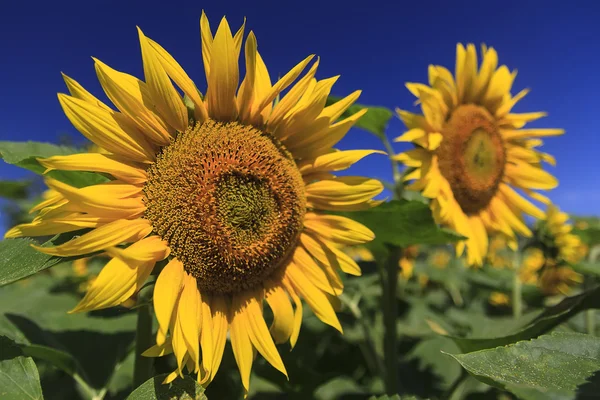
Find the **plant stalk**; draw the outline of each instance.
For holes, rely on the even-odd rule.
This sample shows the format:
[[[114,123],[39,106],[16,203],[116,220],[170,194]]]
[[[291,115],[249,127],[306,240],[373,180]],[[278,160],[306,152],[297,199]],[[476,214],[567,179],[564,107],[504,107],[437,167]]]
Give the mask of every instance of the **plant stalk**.
[[[146,289],[144,294],[140,293],[138,300],[138,304],[142,305],[137,310],[138,317],[136,331],[135,358],[133,380],[133,387],[136,388],[153,376],[153,358],[143,356],[142,353],[152,346],[152,325],[153,323],[151,307],[149,303],[149,295],[153,291]]]
[[[384,331],[384,354],[385,376],[384,375],[385,390],[388,395],[398,394],[397,337],[396,321],[398,311],[396,295],[398,283],[398,266],[402,251],[400,247],[394,246],[389,246],[389,255],[386,261],[385,267],[384,280],[382,280],[383,291]]]

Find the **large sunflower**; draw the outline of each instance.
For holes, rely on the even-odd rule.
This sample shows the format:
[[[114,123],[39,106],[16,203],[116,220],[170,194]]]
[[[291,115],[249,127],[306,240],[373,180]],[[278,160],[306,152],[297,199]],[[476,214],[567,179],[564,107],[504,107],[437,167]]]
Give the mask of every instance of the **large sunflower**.
[[[145,82],[95,60],[96,72],[103,89],[118,111],[111,109],[70,78],[64,77],[71,95],[57,95],[67,117],[80,132],[110,154],[88,153],[39,160],[47,169],[93,171],[112,176],[112,181],[79,189],[49,178],[50,196],[34,209],[41,211],[32,223],[13,227],[5,237],[48,235],[89,228],[88,232],[56,247],[36,247],[42,252],[58,256],[79,256],[102,251],[112,256],[73,313],[120,305],[140,289],[159,261],[166,260],[154,286],[153,304],[159,327],[155,345],[144,354],[152,357],[174,352],[178,367],[165,381],[173,381],[186,368],[207,385],[217,373],[228,333],[244,387],[247,391],[255,351],[282,373],[287,374],[275,344],[289,341],[293,348],[300,332],[303,299],[322,321],[342,331],[332,305],[343,288],[338,271],[360,275],[358,264],[338,249],[343,245],[361,244],[374,239],[372,231],[348,218],[325,214],[323,210],[346,211],[365,209],[378,203],[371,199],[382,191],[382,184],[376,180],[352,176],[336,177],[331,172],[345,169],[374,150],[335,151],[332,147],[346,134],[363,111],[338,122],[339,117],[358,98],[360,90],[325,108],[326,98],[338,77],[315,80],[318,59],[284,96],[279,95],[297,79],[314,56],[307,57],[274,84],[258,51],[255,36],[250,32],[244,45],[246,75],[239,87],[238,61],[245,26],[233,35],[224,17],[213,37],[205,14],[201,18],[202,53],[208,92],[203,97],[192,80],[168,52],[139,31]],[[263,300],[271,307],[273,320],[269,330],[263,316]]]
[[[409,130],[395,141],[413,142],[418,147],[395,157],[400,161],[415,169],[405,177],[415,181],[409,188],[421,191],[424,196],[432,199],[431,206],[437,222],[449,227],[469,238],[457,245],[457,254],[462,254],[466,243],[469,264],[481,265],[487,250],[489,232],[500,232],[508,237],[512,247],[516,247],[515,232],[530,237],[531,232],[523,221],[523,213],[542,219],[545,214],[515,190],[519,190],[539,201],[548,202],[547,198],[532,190],[553,189],[558,181],[541,167],[542,160],[554,165],[554,158],[534,149],[542,143],[539,137],[560,135],[565,132],[560,129],[521,129],[527,123],[545,116],[543,112],[511,114],[513,106],[529,92],[526,88],[513,97],[510,92],[516,74],[503,65],[498,67],[497,52],[492,48],[482,47],[483,61],[478,69],[476,47],[470,43],[466,48],[458,43],[455,77],[445,67],[430,65],[429,70],[429,85],[410,83],[406,85],[421,105],[422,115],[400,110],[396,112]]]

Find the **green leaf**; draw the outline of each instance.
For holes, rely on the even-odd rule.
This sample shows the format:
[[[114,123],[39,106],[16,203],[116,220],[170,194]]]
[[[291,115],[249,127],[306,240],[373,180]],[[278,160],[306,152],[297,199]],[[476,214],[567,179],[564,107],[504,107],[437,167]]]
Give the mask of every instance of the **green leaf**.
[[[43,360],[66,372],[67,374],[72,375],[76,373],[77,367],[76,361],[70,354],[47,346],[39,345],[22,345],[22,350],[25,355],[36,359]]]
[[[31,182],[27,180],[19,181],[10,181],[0,180],[0,197],[15,200],[25,199],[27,196],[27,190],[31,183]]]
[[[555,306],[548,308],[524,327],[517,331],[506,336],[487,338],[464,338],[448,336],[458,345],[462,352],[466,353],[506,345],[520,341],[534,338],[547,332],[563,322],[569,319],[581,311],[592,308],[600,308],[600,287],[596,288],[576,296],[570,297],[565,299]]]
[[[461,235],[438,226],[434,221],[429,206],[419,201],[394,200],[368,210],[348,213],[343,213],[348,217],[365,225],[375,233],[376,239],[368,246],[375,247],[381,247],[384,243],[404,247],[415,244],[444,244],[464,239]]]
[[[384,107],[368,106],[358,104],[354,104],[345,111],[340,118],[343,119],[348,117],[356,113],[365,108],[368,108],[368,112],[358,120],[354,126],[355,127],[365,130],[379,137],[383,137],[388,123],[393,115],[392,111]],[[333,96],[329,96],[326,105],[331,105],[342,99],[341,97]]]
[[[63,258],[51,256],[40,252],[30,246],[37,243],[31,239],[7,239],[0,242],[0,287],[19,280],[57,264],[64,260]]]
[[[66,155],[85,152],[81,150],[64,146],[58,146],[53,144],[29,141],[27,142],[18,142],[0,141],[0,156],[6,163],[15,165],[41,175],[45,172],[46,168],[39,164],[36,158],[46,158],[57,155]],[[97,173],[77,171],[60,171],[56,170],[50,172],[46,175],[78,188],[109,181],[102,175]]]
[[[163,380],[166,378],[167,374],[156,376],[146,381],[131,393],[127,398],[127,400],[185,400],[189,399],[200,400],[208,400],[204,393],[204,388],[198,384],[195,380],[186,375],[183,379],[179,378],[175,379],[171,384],[162,384]]]
[[[529,399],[575,399],[578,386],[585,384],[592,375],[600,369],[600,338],[578,333],[555,332],[550,335],[545,335],[530,341],[523,341],[507,346],[464,354],[450,355],[456,360],[472,375],[483,382],[509,391],[522,398]]]
[[[0,398],[8,400],[37,399],[43,399],[39,375],[37,368],[33,360],[25,355],[17,344],[12,340],[4,336],[0,336]]]

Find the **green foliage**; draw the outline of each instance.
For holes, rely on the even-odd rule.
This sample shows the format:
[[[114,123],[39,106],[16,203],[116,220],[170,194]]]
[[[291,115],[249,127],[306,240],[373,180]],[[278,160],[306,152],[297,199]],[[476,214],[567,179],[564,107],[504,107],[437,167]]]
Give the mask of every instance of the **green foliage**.
[[[30,244],[37,244],[33,239],[8,239],[0,241],[0,254],[3,254],[0,258],[0,287],[32,275],[57,264],[62,261],[62,258],[44,254],[32,248]]]
[[[133,391],[127,398],[127,400],[208,400],[204,393],[204,389],[193,379],[187,376],[183,379],[178,379],[167,385],[162,384],[163,380],[166,378],[167,374],[163,374],[149,379]]]
[[[379,247],[383,244],[389,244],[404,247],[415,244],[443,244],[463,239],[461,235],[444,228],[440,228],[433,220],[429,206],[419,201],[394,200],[368,210],[349,213],[348,216],[370,228],[375,234],[376,239],[369,245]]]
[[[501,346],[520,341],[534,338],[549,331],[561,323],[569,319],[583,310],[594,308],[600,308],[600,287],[581,294],[564,299],[563,301],[556,305],[547,309],[525,326],[515,332],[505,336],[485,338],[468,338],[450,337],[460,348],[464,352],[469,352]]]
[[[58,155],[66,155],[84,152],[81,150],[69,147],[31,141],[27,142],[18,142],[0,141],[0,156],[6,163],[15,165],[29,170],[37,174],[44,174],[46,168],[39,164],[36,158],[46,158]],[[74,171],[52,171],[45,175],[79,188],[99,183],[106,182],[108,179],[100,174],[88,172]]]
[[[361,104],[355,104],[351,106],[342,114],[341,119],[346,118],[356,113],[365,108],[368,108],[367,113],[360,118],[353,127],[365,130],[381,138],[385,135],[385,131],[388,124],[393,115],[392,111],[384,107],[360,105]],[[326,104],[329,105],[333,104],[342,99],[341,97],[333,96],[329,96]]]
[[[471,374],[481,381],[507,390],[524,399],[575,399],[578,386],[586,384],[596,371],[600,370],[600,338],[578,333],[555,332],[529,341],[522,341],[511,345],[464,354],[450,355],[456,360]],[[592,384],[592,388],[582,386],[578,394],[597,394],[598,386]]]
[[[37,368],[32,358],[27,356],[17,344],[12,340],[4,336],[0,336],[0,398],[8,400],[13,400],[30,399],[34,400],[43,398],[39,375]]]
[[[13,200],[18,200],[23,199],[27,197],[27,192],[29,185],[30,187],[31,182],[27,181],[12,181],[0,180],[0,197]]]

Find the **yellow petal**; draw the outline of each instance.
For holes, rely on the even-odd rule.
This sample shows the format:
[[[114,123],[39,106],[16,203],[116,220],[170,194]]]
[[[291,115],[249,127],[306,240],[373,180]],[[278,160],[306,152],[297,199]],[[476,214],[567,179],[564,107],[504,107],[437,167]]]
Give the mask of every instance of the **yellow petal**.
[[[419,128],[413,128],[411,129],[410,129],[400,136],[394,139],[394,142],[415,142],[426,137],[426,133],[423,129]]]
[[[198,380],[200,384],[208,383],[211,378],[211,372],[214,355],[213,323],[211,306],[210,305],[211,299],[208,294],[200,295],[200,306],[199,310],[200,316],[199,322],[200,332],[200,344],[202,351],[202,369],[198,376]],[[225,333],[227,329],[225,324]]]
[[[113,69],[99,60],[94,59],[98,78],[105,92],[116,107],[134,123],[145,134],[153,141],[158,144],[163,146],[169,143],[173,131],[153,110],[153,101],[151,93],[147,85],[138,79],[132,76]]]
[[[43,218],[34,220],[30,223],[20,224],[9,229],[4,236],[5,239],[27,236],[35,237],[40,236],[53,235],[86,228],[96,228],[101,225],[113,221],[115,218],[102,218],[76,212],[52,218]]]
[[[172,259],[163,269],[157,279],[154,290],[153,301],[156,317],[158,321],[157,344],[159,346],[165,343],[167,332],[178,300],[184,284],[184,272],[183,265],[178,259]]]
[[[363,203],[370,200],[383,191],[383,184],[378,180],[360,177],[344,176],[312,183],[306,186],[306,195],[308,207],[326,210],[340,210],[347,206],[351,206]]]
[[[125,249],[117,247],[105,249],[106,253],[114,257],[120,258],[124,261],[130,263],[155,262],[164,260],[170,254],[170,249],[167,242],[163,240],[158,236],[154,235],[146,238]]]
[[[124,123],[124,120],[117,113],[98,107],[79,99],[62,94],[58,94],[59,101],[67,117],[78,131],[82,133],[88,139],[112,153],[124,156],[134,161],[149,161],[154,159],[154,151],[152,147],[142,136],[138,131]]]
[[[469,252],[477,251],[477,257],[470,256],[475,260],[474,265],[481,265],[483,262],[483,257],[487,254],[488,244],[488,237],[487,232],[483,223],[479,216],[468,216],[469,222],[473,235],[469,239],[470,245]]]
[[[495,214],[506,221],[513,229],[524,236],[529,237],[531,236],[531,232],[527,226],[524,223],[520,215],[517,216],[503,201],[496,197],[491,200],[490,206],[493,208]]]
[[[499,118],[505,115],[510,112],[510,111],[518,101],[519,101],[528,94],[529,90],[530,89],[525,89],[521,91],[518,94],[513,97],[510,98],[510,100],[506,100],[496,111],[495,115],[498,119]]]
[[[37,159],[40,164],[47,168],[46,173],[52,170],[83,171],[90,171],[110,174],[117,179],[128,183],[137,184],[145,183],[147,179],[146,172],[142,169],[123,163],[118,157],[96,153],[82,153],[63,156],[55,156],[43,159]]]
[[[424,149],[420,148],[416,148],[396,155],[393,159],[402,163],[409,167],[421,167],[424,162],[432,159],[432,153]]]
[[[253,348],[247,327],[245,323],[243,314],[246,308],[242,308],[237,299],[234,295],[232,307],[229,317],[230,325],[230,338],[235,360],[237,364],[245,391],[247,393],[249,389],[251,368],[252,368],[253,356]]]
[[[320,214],[309,212],[305,216],[304,226],[316,235],[319,235],[333,242],[345,245],[349,245],[362,244],[373,240],[375,237],[374,233],[367,227],[349,218],[334,215]]]
[[[562,129],[522,129],[518,130],[501,130],[502,137],[506,140],[511,140],[522,139],[532,137],[541,137],[558,136],[563,134],[566,132]]]
[[[329,117],[331,122],[335,122],[360,96],[362,92],[361,90],[357,90],[349,95],[337,101],[329,106],[324,108],[322,113],[318,116],[325,116]]]
[[[213,357],[211,365],[211,380],[213,379],[219,368],[223,355],[227,337],[228,323],[228,314],[229,314],[225,298],[222,296],[215,295],[211,300],[210,306],[212,313],[212,322],[213,330],[212,334],[213,338]],[[204,351],[204,344],[203,347],[203,354],[207,354]]]
[[[281,285],[269,280],[265,282],[265,298],[273,313],[273,321],[269,331],[277,344],[283,343],[290,339],[294,325],[294,313],[288,297]]]
[[[294,348],[297,342],[299,335],[302,323],[303,313],[303,308],[302,303],[294,287],[287,277],[284,275],[282,279],[282,284],[284,285],[285,289],[290,296],[293,300],[295,304],[294,318],[293,323],[292,329],[290,337],[290,344],[292,349]]]
[[[488,86],[493,74],[497,68],[498,60],[497,52],[492,48],[487,49],[482,49],[483,56],[483,60],[480,69],[479,73],[476,80],[475,85],[473,92],[473,98],[475,102],[479,102],[481,98],[485,92]]]
[[[256,64],[253,100],[250,116],[247,122],[255,126],[261,126],[267,121],[272,110],[272,103],[267,104],[262,111],[253,112],[258,108],[260,99],[263,99],[272,90],[271,81],[268,70],[259,52],[257,50],[256,57]]]
[[[160,346],[156,345],[153,346],[148,349],[142,353],[143,356],[148,357],[159,357],[170,354],[173,352],[172,344],[170,339],[168,339],[164,344]]]
[[[520,195],[508,185],[501,183],[499,187],[500,192],[504,195],[509,202],[522,211],[536,218],[541,219],[545,218],[545,214],[542,210],[535,206]]]
[[[209,113],[210,117],[218,121],[233,121],[237,116],[237,109],[235,97],[239,81],[238,58],[236,53],[235,44],[227,20],[223,18],[217,30],[212,46],[210,58],[210,74],[208,77],[208,86],[206,98]]]
[[[276,132],[279,125],[288,113],[298,102],[300,98],[304,95],[313,79],[319,64],[319,59],[317,59],[310,69],[289,91],[275,106],[270,114],[267,123],[267,128],[272,132]]]
[[[113,247],[119,244],[129,242],[134,242],[141,239],[146,236],[152,231],[152,227],[148,221],[143,219],[125,220],[120,219],[103,225],[81,236],[75,238],[61,245],[54,247],[43,247],[31,245],[37,250],[47,254],[65,257],[87,254]]]
[[[200,303],[200,295],[197,286],[196,279],[190,275],[184,273],[183,287],[178,305],[177,317],[179,321],[184,339],[189,355],[195,366],[194,371],[199,369],[200,352],[199,343],[200,326],[198,324],[198,316],[201,312]]]
[[[306,251],[303,247],[297,247],[294,252],[293,258],[293,262],[288,265],[287,268],[295,268],[300,269],[303,274],[319,289],[327,293],[334,295],[341,293],[342,288],[335,288],[333,287],[324,271]]]
[[[240,121],[247,123],[249,122],[251,108],[254,98],[254,90],[256,71],[256,65],[257,45],[256,38],[253,32],[251,31],[246,40],[245,51],[246,71],[246,75],[238,91],[237,104]]]
[[[310,55],[292,69],[279,80],[262,96],[255,96],[256,106],[252,108],[252,119],[254,120],[258,114],[259,114],[268,106],[272,105],[273,100],[295,80],[314,56],[315,55]]]
[[[195,84],[183,69],[171,55],[163,48],[159,44],[148,38],[147,39],[157,56],[159,61],[168,75],[194,103],[194,114],[197,121],[202,122],[206,120],[208,115],[205,105]],[[187,121],[187,113],[186,115],[186,123]]]
[[[212,54],[213,37],[212,33],[208,19],[203,10],[202,12],[200,22],[201,37],[202,45],[202,54],[205,73],[206,77],[206,81],[209,82],[210,70]]]
[[[527,163],[512,163],[506,165],[506,177],[518,185],[531,189],[538,189],[547,190],[555,188],[558,184],[557,179],[541,168],[533,166]]]
[[[86,90],[77,82],[63,73],[62,76],[72,97],[82,100],[107,111],[112,111],[108,106],[99,100],[94,96]]]
[[[140,194],[142,188],[137,186],[116,181],[89,186],[78,189],[51,178],[47,178],[46,183],[49,187],[58,192],[75,205],[82,211],[88,212],[94,216],[117,219],[118,218],[132,218],[140,215],[146,209]]]
[[[338,331],[343,332],[343,331],[336,314],[327,298],[323,292],[313,285],[311,281],[297,268],[287,268],[285,272],[297,293],[304,299],[319,319],[323,322],[337,329]]]
[[[360,268],[352,258],[342,251],[332,245],[328,245],[325,241],[318,239],[316,235],[302,234],[300,238],[301,243],[307,251],[321,263],[336,268],[340,269],[344,272],[356,276],[360,276],[361,272]]]
[[[378,150],[348,150],[344,151],[336,151],[316,157],[315,158],[301,161],[298,165],[300,172],[304,175],[321,171],[340,171],[348,168],[365,157],[372,154],[386,154],[385,152]]]
[[[108,262],[103,268],[88,290],[85,296],[79,303],[70,313],[87,311],[117,306],[124,302],[137,292],[142,286],[150,274],[154,266],[154,261],[141,262],[128,259],[117,258],[115,257]],[[135,252],[151,243],[155,243],[154,236],[142,240],[133,244],[123,251],[126,255],[129,252]]]
[[[142,55],[145,80],[150,94],[154,104],[158,111],[165,121],[180,132],[184,132],[188,125],[188,120],[187,109],[183,102],[181,97],[171,82],[155,50],[140,28],[138,26],[138,31]]]
[[[245,304],[244,310],[241,314],[242,319],[244,320],[249,337],[253,345],[264,358],[275,368],[281,372],[287,377],[287,373],[279,353],[272,339],[262,314],[262,289],[258,290],[253,290],[245,292],[240,295],[239,300]]]
[[[352,127],[368,110],[363,109],[349,117],[321,130],[314,130],[311,134],[307,134],[305,140],[299,141],[285,141],[285,145],[289,145],[288,149],[298,158],[312,158],[326,152],[343,138]],[[320,119],[326,121],[326,119]]]

